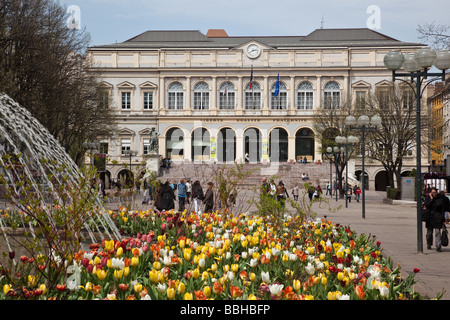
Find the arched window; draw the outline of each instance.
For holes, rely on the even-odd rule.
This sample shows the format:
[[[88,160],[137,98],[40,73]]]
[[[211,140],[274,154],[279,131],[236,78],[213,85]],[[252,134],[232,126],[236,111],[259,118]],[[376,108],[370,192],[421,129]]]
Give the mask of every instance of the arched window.
[[[168,109],[172,109],[179,110],[183,109],[184,103],[184,90],[183,85],[179,82],[174,82],[169,85],[168,90]]]
[[[327,109],[331,109],[338,108],[340,104],[340,93],[341,93],[339,84],[338,83],[334,81],[330,81],[325,85],[324,90],[324,108]]]
[[[194,93],[193,108],[197,110],[208,110],[209,108],[209,87],[207,83],[205,82],[200,82],[195,85],[194,89]]]
[[[246,85],[245,92],[245,109],[260,109],[261,107],[261,89],[259,84],[255,82],[253,82],[251,89],[250,87],[250,83]]]
[[[193,161],[205,161],[210,160],[210,135],[209,131],[205,128],[196,128],[192,133],[191,139],[192,149],[191,155]]]
[[[311,83],[307,81],[304,81],[299,84],[297,92],[297,109],[313,109],[313,87]]]
[[[287,109],[287,87],[285,83],[281,81],[280,80],[279,87],[279,91],[277,95],[275,97],[276,87],[276,83],[273,84],[271,88],[271,109]]]
[[[234,109],[235,107],[235,87],[232,82],[227,81],[223,83],[222,84],[219,89],[219,109]]]
[[[179,128],[172,128],[167,132],[166,137],[166,156],[171,158],[173,160],[183,160],[184,158],[184,135],[183,131]]]

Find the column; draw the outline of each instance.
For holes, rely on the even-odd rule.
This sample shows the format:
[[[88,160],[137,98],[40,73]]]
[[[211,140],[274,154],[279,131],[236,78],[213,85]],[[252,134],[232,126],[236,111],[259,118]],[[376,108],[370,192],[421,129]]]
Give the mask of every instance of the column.
[[[188,76],[186,78],[186,97],[185,102],[184,115],[192,115],[191,98],[191,78],[192,77]]]
[[[236,162],[239,163],[243,163],[244,161],[244,141],[243,134],[242,130],[238,129],[235,134],[236,134]]]
[[[237,107],[235,113],[237,115],[243,115],[243,81],[242,76],[238,76],[238,87],[236,91]]]
[[[270,113],[269,107],[270,91],[268,79],[268,76],[264,76],[264,78],[263,83],[264,83],[262,92],[263,96],[263,102],[262,115],[269,115]]]
[[[290,80],[289,100],[288,115],[294,115],[296,111],[295,106],[295,98],[296,94],[295,85],[295,77],[291,75]]]
[[[161,115],[165,115],[166,114],[165,103],[165,78],[162,76],[160,76],[159,81],[159,106],[158,110]]]
[[[210,115],[216,115],[218,114],[217,107],[217,77],[213,75],[212,79],[211,98],[211,102]]]
[[[187,133],[189,134],[184,136],[184,162],[191,162],[192,160],[192,147],[191,149],[192,142],[192,138],[188,131]]]
[[[295,163],[295,136],[289,136],[288,139],[288,162],[294,161]]]
[[[316,76],[316,89],[315,96],[316,100],[314,108],[320,108],[321,106],[322,93],[321,90],[321,76],[319,75],[320,76]]]

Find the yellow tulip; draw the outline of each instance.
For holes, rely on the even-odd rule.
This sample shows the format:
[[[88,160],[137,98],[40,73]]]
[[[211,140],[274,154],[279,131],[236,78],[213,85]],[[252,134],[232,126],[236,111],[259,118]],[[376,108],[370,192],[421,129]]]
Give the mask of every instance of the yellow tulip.
[[[301,281],[299,280],[293,280],[293,287],[295,291],[297,291],[301,289]]]
[[[115,270],[114,273],[114,277],[117,279],[121,279],[123,275],[123,270]]]
[[[207,286],[205,286],[203,292],[208,299],[211,295],[211,287]]]
[[[336,300],[336,293],[334,292],[329,291],[327,296],[328,300]]]
[[[168,288],[167,291],[167,297],[171,300],[173,300],[175,296],[175,289],[173,288]]]
[[[321,281],[322,285],[326,286],[327,282],[327,277],[323,276],[321,279]]]
[[[179,247],[182,249],[184,249],[186,244],[186,241],[183,239],[182,238],[179,242]]]
[[[117,250],[116,255],[117,257],[121,257],[123,254],[123,248],[121,247],[120,246]]]
[[[211,271],[215,273],[217,270],[217,264],[215,263],[211,265]]]
[[[237,264],[232,264],[231,266],[231,270],[236,273],[236,271],[237,273],[239,269],[239,265]]]
[[[185,260],[188,261],[191,259],[191,249],[185,248],[183,251],[183,255]]]
[[[80,286],[87,292],[88,292],[92,291],[93,287],[93,284],[91,282],[87,282],[85,286],[83,287],[84,286]]]
[[[104,280],[106,278],[107,274],[108,273],[101,269],[98,269],[96,273],[97,276],[99,280]]]
[[[322,253],[319,255],[320,261],[324,261],[325,257],[326,257],[325,253]]]
[[[198,268],[197,268],[193,270],[192,274],[194,279],[196,279],[200,276],[200,272]]]
[[[7,284],[6,283],[3,287],[3,291],[5,295],[6,294],[11,290],[11,286]]]
[[[185,292],[184,299],[185,300],[193,300],[193,296],[192,294],[187,292],[186,294]]]
[[[177,289],[179,294],[183,294],[185,290],[185,284],[182,282],[180,282]]]
[[[47,291],[47,288],[45,284],[41,284],[39,287],[39,288],[42,292],[43,295],[45,295]]]
[[[252,282],[253,281],[256,279],[256,274],[252,272],[249,274],[249,278]]]
[[[130,265],[134,267],[138,265],[139,263],[139,257],[135,256],[134,255],[131,259]]]
[[[143,288],[142,284],[136,283],[135,282],[133,289],[138,295],[141,292]]]
[[[250,294],[248,298],[250,300],[257,300],[257,298],[254,294]]]
[[[159,261],[155,261],[153,264],[153,268],[157,270],[160,270],[161,268],[161,263]]]
[[[28,286],[32,288],[34,288],[37,284],[37,279],[36,277],[32,275],[28,275]]]
[[[149,272],[149,276],[150,280],[154,283],[158,283],[158,271],[154,269],[150,271]]]
[[[126,267],[122,269],[123,271],[123,276],[126,277],[128,276],[130,272],[130,268],[128,267]]]

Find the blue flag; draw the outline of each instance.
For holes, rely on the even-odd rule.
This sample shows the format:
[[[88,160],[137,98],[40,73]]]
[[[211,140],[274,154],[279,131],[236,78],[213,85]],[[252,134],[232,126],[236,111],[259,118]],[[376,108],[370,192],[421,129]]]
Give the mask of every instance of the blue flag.
[[[274,96],[277,96],[279,92],[279,75],[278,73],[276,85],[275,89]]]

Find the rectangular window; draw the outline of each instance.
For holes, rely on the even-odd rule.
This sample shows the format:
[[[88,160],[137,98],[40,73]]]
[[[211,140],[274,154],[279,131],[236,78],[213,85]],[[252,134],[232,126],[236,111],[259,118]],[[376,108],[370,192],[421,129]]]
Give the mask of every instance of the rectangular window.
[[[148,139],[144,139],[143,142],[143,154],[146,155],[149,153],[150,149],[149,150],[150,146],[150,140]]]
[[[222,92],[220,92],[219,103],[219,108],[222,109],[234,109],[235,103],[235,93],[233,92],[227,92],[226,94]]]
[[[324,107],[327,109],[335,109],[339,107],[340,99],[340,93],[338,92],[324,92],[324,103],[325,103]]]
[[[279,92],[277,96],[274,96],[272,93],[272,101],[271,105],[272,109],[276,110],[279,109],[287,109],[287,92]]]
[[[365,107],[366,103],[366,92],[364,91],[356,91],[356,95],[355,104],[356,108],[360,108],[360,109]]]
[[[313,109],[313,92],[298,92],[297,99],[297,103],[298,109]]]
[[[122,100],[122,104],[121,102],[122,109],[131,109],[131,92],[122,92],[121,94]]]
[[[260,109],[261,103],[261,92],[246,92],[245,95],[245,105],[246,109]]]
[[[194,92],[194,109],[199,110],[205,110],[209,109],[209,92]]]
[[[144,110],[149,110],[153,109],[153,92],[144,92],[143,95],[143,106]]]
[[[183,92],[169,92],[168,95],[168,109],[183,109]]]
[[[100,147],[99,151],[100,153],[104,153],[107,154],[108,152],[108,146],[109,148],[108,142],[100,142]]]
[[[129,139],[122,139],[121,142],[121,154],[124,155],[126,154],[124,152],[128,150],[128,151],[131,150],[131,140]]]
[[[100,107],[103,108],[107,108],[109,105],[109,95],[108,91],[100,91],[98,94],[98,102]]]

